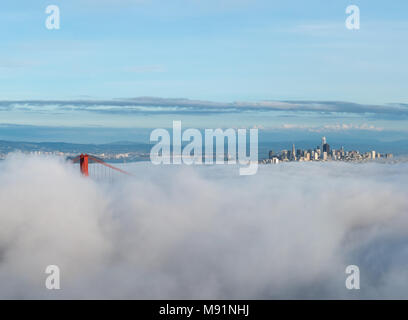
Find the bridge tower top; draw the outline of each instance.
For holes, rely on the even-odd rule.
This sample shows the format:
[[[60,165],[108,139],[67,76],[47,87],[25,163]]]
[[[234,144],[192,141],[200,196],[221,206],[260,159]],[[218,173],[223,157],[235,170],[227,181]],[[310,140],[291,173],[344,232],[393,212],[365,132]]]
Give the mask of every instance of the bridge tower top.
[[[107,169],[107,174],[111,175],[112,172],[118,172],[125,175],[132,176],[133,175],[119,168],[115,167],[96,157],[91,155],[86,154],[82,154],[70,160],[74,163],[79,163],[80,167],[80,171],[81,173],[84,177],[88,177],[90,176],[89,169],[89,163],[98,164],[105,168],[105,172]],[[94,170],[95,168],[92,169],[90,174],[94,175],[98,172]]]
[[[81,154],[80,157],[80,170],[83,175],[87,177],[89,176],[89,171],[88,167],[89,161],[89,156],[86,154]]]

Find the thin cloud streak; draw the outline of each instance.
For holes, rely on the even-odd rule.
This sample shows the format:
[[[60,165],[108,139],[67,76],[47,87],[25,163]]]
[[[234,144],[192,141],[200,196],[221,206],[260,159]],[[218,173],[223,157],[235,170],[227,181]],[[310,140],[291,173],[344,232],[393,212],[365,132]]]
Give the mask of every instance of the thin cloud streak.
[[[108,100],[42,100],[0,101],[0,110],[8,111],[23,108],[34,111],[39,111],[50,107],[58,111],[86,111],[90,112],[123,114],[134,113],[195,114],[206,113],[238,113],[252,111],[279,111],[300,112],[323,113],[338,113],[363,114],[394,117],[396,119],[404,118],[408,117],[408,105],[403,103],[395,103],[384,105],[360,104],[350,102],[334,101],[280,101],[266,100],[255,102],[235,101],[237,102],[220,102],[196,100],[181,98],[136,97],[138,98],[124,98]]]
[[[354,124],[341,123],[337,124],[328,124],[321,126],[313,126],[294,124],[286,124],[282,125],[281,129],[294,130],[306,130],[312,132],[334,132],[354,130],[370,131],[374,131],[379,132],[384,131],[384,128],[371,125],[364,123],[360,125]]]

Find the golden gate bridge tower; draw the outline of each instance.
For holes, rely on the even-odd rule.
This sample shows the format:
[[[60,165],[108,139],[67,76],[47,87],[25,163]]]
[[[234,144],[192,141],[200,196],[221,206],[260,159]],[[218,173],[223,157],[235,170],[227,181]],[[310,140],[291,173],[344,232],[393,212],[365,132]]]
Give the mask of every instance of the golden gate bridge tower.
[[[97,180],[105,180],[111,181],[118,175],[124,175],[131,176],[131,174],[106,162],[98,157],[86,154],[82,154],[70,160],[75,164],[79,164],[80,173],[85,177],[90,177]]]

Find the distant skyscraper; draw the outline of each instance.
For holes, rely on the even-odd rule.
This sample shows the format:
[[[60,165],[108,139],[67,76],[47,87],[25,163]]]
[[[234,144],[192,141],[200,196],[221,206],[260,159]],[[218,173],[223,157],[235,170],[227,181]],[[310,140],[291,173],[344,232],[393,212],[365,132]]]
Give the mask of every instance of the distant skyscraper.
[[[321,150],[321,156],[323,160],[323,154],[325,150],[324,151],[324,146],[327,144],[326,139],[326,137],[324,136],[322,137]]]
[[[296,161],[296,159],[295,146],[293,143],[292,150],[292,154],[291,157],[292,155],[292,160],[295,161]]]
[[[282,150],[282,154],[281,152],[282,156],[282,160],[287,160],[288,158],[288,151],[286,150]]]
[[[269,159],[272,159],[274,155],[274,151],[272,150],[270,150],[269,153]]]
[[[330,152],[330,145],[326,143],[323,145],[323,150],[321,151],[326,152],[327,152],[328,155]]]

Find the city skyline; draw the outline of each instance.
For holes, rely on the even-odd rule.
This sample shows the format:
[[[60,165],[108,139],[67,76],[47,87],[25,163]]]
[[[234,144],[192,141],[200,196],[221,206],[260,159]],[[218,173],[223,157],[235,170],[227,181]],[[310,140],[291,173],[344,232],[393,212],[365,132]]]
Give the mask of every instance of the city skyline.
[[[342,146],[338,149],[331,148],[325,136],[322,136],[321,145],[317,145],[315,148],[303,149],[295,149],[295,143],[292,144],[292,150],[282,150],[278,153],[275,154],[273,150],[269,151],[267,159],[261,159],[259,162],[265,164],[270,163],[277,164],[282,161],[284,162],[293,161],[303,162],[314,161],[342,161],[351,162],[349,161],[357,162],[382,159],[393,159],[393,153],[381,153],[376,150],[372,150],[364,152],[360,152],[359,150],[345,150],[344,146]]]

